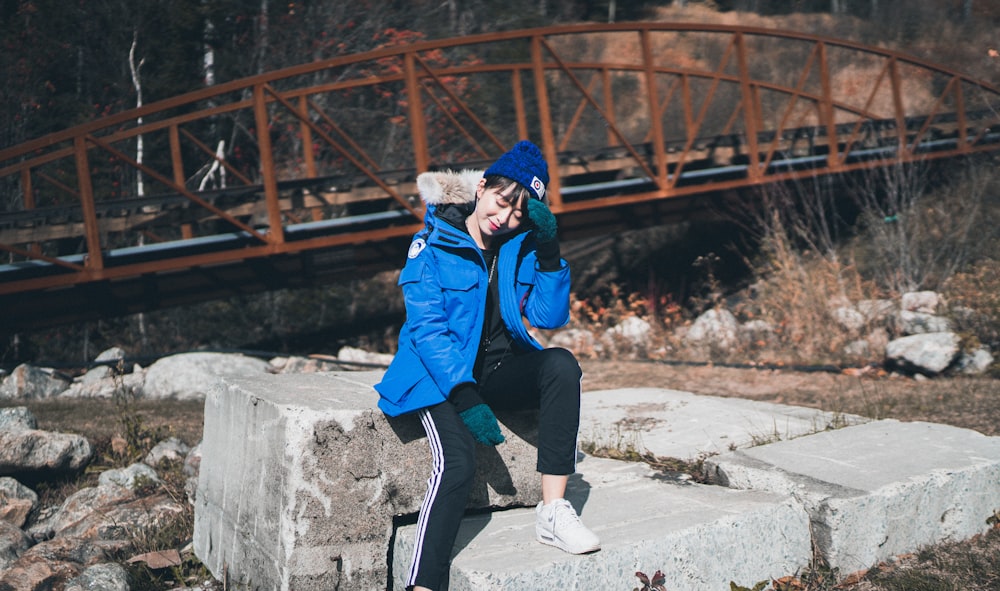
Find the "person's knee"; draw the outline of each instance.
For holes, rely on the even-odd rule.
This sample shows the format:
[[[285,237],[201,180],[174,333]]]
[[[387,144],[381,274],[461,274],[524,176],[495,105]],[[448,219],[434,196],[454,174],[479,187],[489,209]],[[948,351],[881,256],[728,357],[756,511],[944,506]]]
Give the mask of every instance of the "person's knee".
[[[553,375],[577,381],[582,377],[582,370],[577,359],[571,351],[561,348],[552,348],[545,350],[548,352],[545,366],[545,370]]]

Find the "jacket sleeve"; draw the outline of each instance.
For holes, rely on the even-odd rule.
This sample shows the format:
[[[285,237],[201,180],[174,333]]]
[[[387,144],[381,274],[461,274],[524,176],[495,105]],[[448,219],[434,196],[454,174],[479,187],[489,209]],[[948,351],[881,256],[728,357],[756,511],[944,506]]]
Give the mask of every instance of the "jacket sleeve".
[[[525,259],[518,272],[518,284],[529,286],[522,299],[521,312],[532,326],[542,329],[553,329],[563,327],[569,320],[569,301],[571,281],[569,264],[564,260],[560,260],[560,268],[552,271],[543,271],[537,268],[534,252]]]
[[[409,260],[401,273],[400,282],[403,291],[407,321],[410,325],[408,346],[416,352],[427,373],[432,379],[445,397],[458,383],[475,381],[472,376],[473,358],[468,360],[470,347],[466,341],[468,336],[459,334],[453,327],[455,310],[448,311],[447,297],[450,292],[474,289],[478,278],[474,275],[444,272],[435,272],[429,249],[417,257]],[[473,346],[471,350],[474,356],[477,349]]]

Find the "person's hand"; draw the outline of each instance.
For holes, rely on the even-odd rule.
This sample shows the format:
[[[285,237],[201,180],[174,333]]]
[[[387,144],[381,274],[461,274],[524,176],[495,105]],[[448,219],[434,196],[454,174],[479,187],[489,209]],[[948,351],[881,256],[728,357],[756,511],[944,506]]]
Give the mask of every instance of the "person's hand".
[[[460,417],[476,440],[485,445],[497,445],[506,441],[501,432],[496,418],[491,409],[487,406],[479,395],[476,383],[466,382],[455,387],[448,397],[449,402],[454,405]]]
[[[475,440],[484,445],[494,446],[504,442],[505,438],[500,430],[496,417],[489,407],[484,402],[459,413],[459,415],[469,430]]]
[[[557,237],[557,224],[556,219],[547,205],[541,200],[530,198],[527,205],[528,213],[529,218],[534,226],[536,241],[540,243],[555,241]]]
[[[557,224],[556,219],[546,204],[540,200],[530,198],[527,205],[529,219],[534,228],[537,255],[540,269],[544,271],[554,271],[560,268],[560,249],[557,237]]]

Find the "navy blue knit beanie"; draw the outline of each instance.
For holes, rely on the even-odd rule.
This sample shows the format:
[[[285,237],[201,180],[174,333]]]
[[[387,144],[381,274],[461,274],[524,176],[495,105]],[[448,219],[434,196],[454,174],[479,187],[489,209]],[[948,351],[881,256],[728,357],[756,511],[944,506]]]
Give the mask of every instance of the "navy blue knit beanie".
[[[513,148],[504,154],[484,172],[484,176],[499,175],[514,180],[531,191],[537,199],[543,200],[549,179],[547,164],[539,148],[530,141],[521,140]]]

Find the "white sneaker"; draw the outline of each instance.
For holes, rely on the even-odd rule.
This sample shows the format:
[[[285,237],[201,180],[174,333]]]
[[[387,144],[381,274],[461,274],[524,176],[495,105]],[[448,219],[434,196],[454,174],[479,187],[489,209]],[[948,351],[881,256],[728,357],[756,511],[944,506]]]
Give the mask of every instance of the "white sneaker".
[[[542,501],[536,507],[536,536],[539,542],[557,547],[569,553],[576,554],[582,554],[599,550],[600,546],[599,538],[583,524],[571,504],[566,499],[558,499],[546,506]]]

